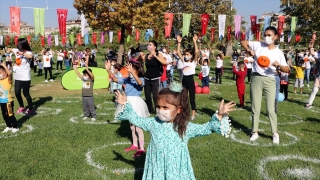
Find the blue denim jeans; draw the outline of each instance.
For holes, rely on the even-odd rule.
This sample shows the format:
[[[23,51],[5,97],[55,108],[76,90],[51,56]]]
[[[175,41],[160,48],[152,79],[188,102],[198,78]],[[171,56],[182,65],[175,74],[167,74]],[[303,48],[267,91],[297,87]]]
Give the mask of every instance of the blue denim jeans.
[[[162,82],[160,82],[160,85],[159,90],[161,90],[165,88],[167,88],[167,81],[166,80]]]
[[[209,87],[209,76],[205,76],[207,77],[203,77],[202,80],[202,87],[206,87],[205,86]]]
[[[312,69],[305,69],[305,76],[304,74],[305,79],[307,82],[307,84],[309,84],[310,70]]]

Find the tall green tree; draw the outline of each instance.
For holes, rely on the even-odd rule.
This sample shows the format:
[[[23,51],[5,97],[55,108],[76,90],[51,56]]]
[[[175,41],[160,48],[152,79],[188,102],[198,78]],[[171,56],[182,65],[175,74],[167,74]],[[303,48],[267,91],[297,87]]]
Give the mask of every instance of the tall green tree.
[[[125,30],[128,29],[129,31],[133,27],[139,29],[145,29],[150,28],[157,29],[157,27],[163,27],[164,21],[164,17],[163,19],[165,9],[168,5],[168,0],[156,0],[158,1],[150,0],[74,0],[74,7],[78,10],[78,14],[83,13],[88,21],[90,27],[96,30],[116,30],[120,29],[122,34],[118,54],[118,61],[120,64],[122,59],[121,57],[124,51]]]
[[[289,18],[286,18],[286,23],[290,24],[292,22],[291,21],[290,17],[295,16],[297,17],[297,25],[296,32],[300,33],[302,40],[306,45],[309,43],[312,33],[320,30],[320,15],[319,10],[320,12],[319,0],[281,0],[281,7],[280,5],[281,11]],[[315,44],[319,46],[320,40],[316,40]],[[286,30],[289,31],[289,28]],[[319,36],[319,32],[317,35]]]

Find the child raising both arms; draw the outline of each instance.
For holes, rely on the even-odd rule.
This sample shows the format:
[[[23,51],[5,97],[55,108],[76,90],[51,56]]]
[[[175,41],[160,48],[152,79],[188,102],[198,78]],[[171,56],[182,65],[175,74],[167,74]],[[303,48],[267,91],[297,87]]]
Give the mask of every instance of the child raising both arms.
[[[182,87],[179,83],[173,82],[169,87],[162,90],[158,93],[157,100],[157,113],[156,117],[148,118],[143,118],[138,116],[133,109],[134,106],[129,102],[128,102],[126,97],[117,92],[117,100],[123,109],[116,115],[116,119],[121,120],[128,120],[133,124],[151,133],[151,140],[147,151],[144,169],[143,178],[144,180],[153,179],[181,179],[194,180],[195,178],[188,149],[188,142],[190,138],[212,134],[214,131],[227,137],[231,130],[227,114],[236,109],[230,109],[236,105],[232,102],[225,104],[223,100],[221,102],[218,110],[212,117],[210,121],[204,124],[197,124],[190,122],[189,123],[190,111],[188,100],[188,90]]]
[[[86,68],[83,72],[82,71],[83,75],[80,74],[77,68],[77,65],[73,65],[74,69],[79,78],[83,81],[82,90],[82,101],[84,116],[83,120],[85,120],[91,117],[91,120],[94,121],[96,120],[96,112],[94,102],[93,92],[94,80],[94,76],[91,69],[87,67]]]
[[[0,63],[0,90],[2,95],[0,97],[0,104],[3,118],[7,126],[3,131],[3,133],[10,131],[14,133],[15,133],[19,130],[17,126],[17,122],[15,117],[14,114],[13,107],[14,105],[11,93],[12,79],[12,75],[11,71],[7,68],[5,63]]]
[[[130,74],[130,76],[126,78],[116,77],[111,71],[111,65],[110,61],[105,62],[105,67],[109,75],[113,82],[117,82],[119,84],[125,84],[125,95],[128,97],[126,98],[133,106],[133,110],[138,116],[142,118],[149,117],[150,115],[148,108],[144,100],[140,97],[144,86],[144,73],[143,66],[139,63],[133,62],[126,65],[126,69]],[[132,156],[135,158],[139,157],[145,153],[144,144],[144,136],[143,132],[141,128],[131,124],[130,128],[132,132],[132,145],[124,150],[126,152],[133,151],[137,152]],[[121,111],[121,105],[119,105],[115,113],[116,114]],[[137,142],[139,138],[139,143]],[[118,91],[120,95],[120,91]]]

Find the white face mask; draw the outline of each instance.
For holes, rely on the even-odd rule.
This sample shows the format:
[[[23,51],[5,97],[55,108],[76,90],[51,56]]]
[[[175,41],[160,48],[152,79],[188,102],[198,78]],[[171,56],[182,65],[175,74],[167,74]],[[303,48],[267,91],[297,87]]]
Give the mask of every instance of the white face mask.
[[[204,66],[207,66],[209,64],[205,63],[204,62]]]
[[[163,49],[162,52],[165,53],[166,53],[166,49]]]
[[[186,56],[185,54],[184,58],[187,62],[188,61],[192,59],[192,56]]]
[[[114,64],[116,63],[111,63],[112,66],[116,65]]]
[[[89,77],[85,76],[83,76],[83,80],[85,80],[85,81],[89,79]]]
[[[309,52],[306,52],[306,55],[309,55]]]
[[[175,110],[162,110],[156,109],[156,115],[160,120],[164,122],[168,122],[172,120],[175,116],[173,117],[171,116],[171,112]]]
[[[132,79],[134,78],[132,74],[130,73],[129,77]]]
[[[266,36],[265,38],[264,36],[264,41],[267,45],[271,45],[274,41],[273,42],[272,37]]]
[[[1,80],[4,79],[3,75],[1,74],[0,73],[0,78]]]

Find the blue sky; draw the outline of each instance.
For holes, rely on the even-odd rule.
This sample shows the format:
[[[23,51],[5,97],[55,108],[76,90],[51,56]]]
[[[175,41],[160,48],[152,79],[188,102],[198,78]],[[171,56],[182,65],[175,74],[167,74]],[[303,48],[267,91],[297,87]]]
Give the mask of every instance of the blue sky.
[[[68,15],[68,19],[73,18],[78,16],[76,11],[73,6],[73,0],[0,0],[0,23],[5,23],[7,26],[9,22],[9,6],[16,6],[16,1],[20,7],[28,7],[47,8],[46,1],[48,1],[48,9],[45,13],[45,27],[57,27],[58,25],[56,10],[58,8],[64,8],[69,9]],[[256,15],[259,17],[266,12],[280,12],[280,0],[233,0],[233,7],[237,9],[237,14],[242,15],[247,22],[250,15]],[[29,23],[27,24],[34,25],[33,13],[33,9],[25,8],[21,8],[21,20]]]

